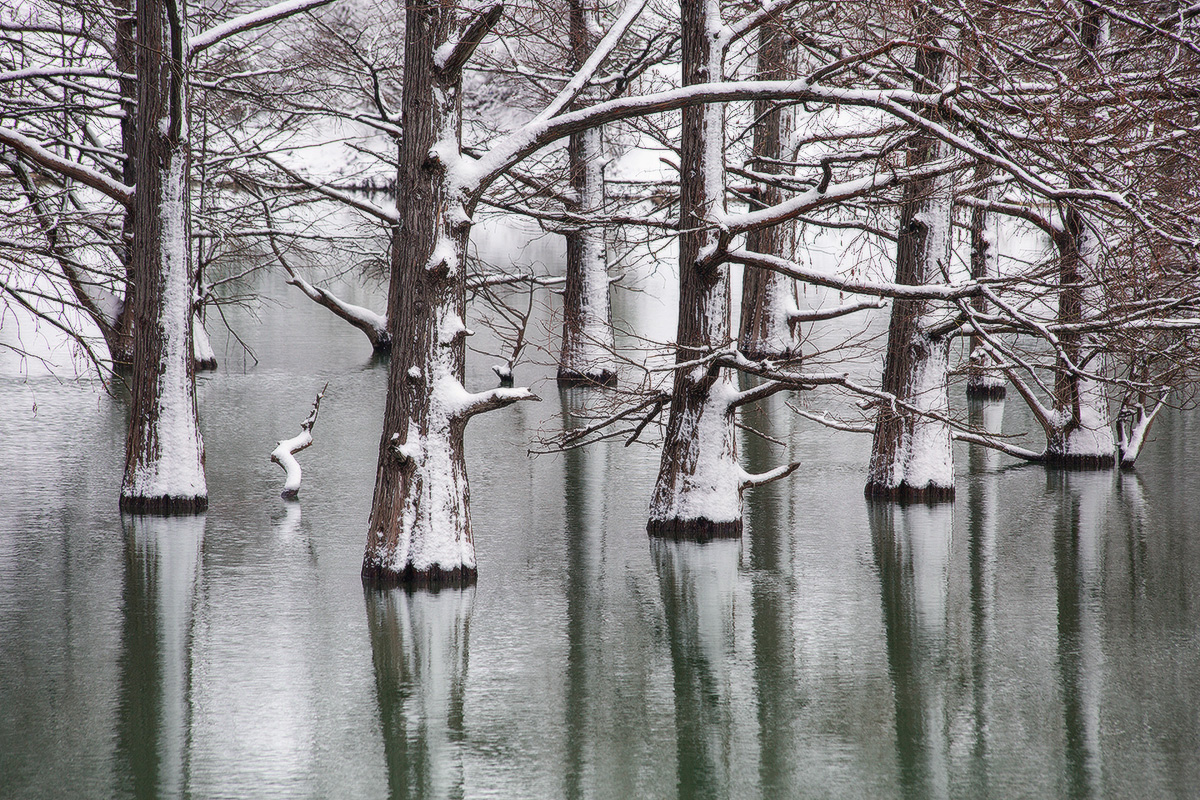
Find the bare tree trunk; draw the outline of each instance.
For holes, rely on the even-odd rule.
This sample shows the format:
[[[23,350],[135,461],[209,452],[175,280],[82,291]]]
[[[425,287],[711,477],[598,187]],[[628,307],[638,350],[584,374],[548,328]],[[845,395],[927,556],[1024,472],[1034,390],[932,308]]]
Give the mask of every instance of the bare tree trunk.
[[[121,506],[124,510],[169,513],[201,511],[207,506],[203,445],[198,426],[191,326],[193,274],[189,236],[190,229],[185,7],[183,0],[139,0],[137,8],[139,90],[137,132],[138,185],[134,200],[135,231],[131,264],[136,288],[133,308],[133,396]]]
[[[738,394],[728,369],[703,365],[677,368],[659,473],[650,506],[648,528],[652,535],[697,539],[740,536],[742,528],[741,475],[737,460],[733,401]],[[727,261],[703,257],[716,249],[717,233],[708,222],[711,212],[724,208],[724,119],[721,105],[684,108],[682,120],[679,245],[680,291],[676,363],[688,363],[727,345],[730,339],[730,288]],[[682,0],[682,62],[684,86],[721,78],[723,53],[714,41],[722,23],[714,5],[704,0]]]
[[[1053,396],[1054,424],[1048,428],[1046,462],[1066,466],[1107,469],[1115,464],[1117,447],[1109,412],[1106,387],[1102,382],[1079,374],[1059,356]],[[1076,324],[1101,315],[1104,295],[1101,270],[1102,243],[1093,227],[1096,221],[1087,219],[1076,205],[1068,203],[1064,212],[1064,233],[1058,237],[1060,264],[1058,322],[1065,324]],[[1101,11],[1085,2],[1079,33],[1080,48],[1079,71],[1086,76],[1094,76],[1106,45],[1105,17]],[[1094,336],[1069,332],[1060,338],[1062,351],[1075,367],[1094,374],[1106,372],[1106,359]],[[1082,98],[1071,112],[1069,122],[1076,130],[1080,142],[1094,134],[1093,111]]]
[[[471,225],[471,201],[454,190],[453,173],[461,158],[461,68],[476,43],[500,17],[501,4],[483,9],[463,31],[456,20],[456,5],[450,0],[427,0],[407,5],[402,137],[397,184],[401,222],[393,231],[388,317],[392,346],[388,391],[367,546],[362,569],[363,580],[380,584],[465,585],[475,581],[476,565],[468,505],[468,488],[462,436],[470,415],[534,397],[525,389],[497,389],[474,395],[464,389],[466,314],[465,252]]]
[[[801,343],[792,316],[798,309],[797,281],[770,270],[747,267],[744,272],[739,340],[739,349],[752,359],[791,359],[800,357]],[[754,170],[777,174],[783,170],[777,162],[786,159],[787,141],[791,138],[794,109],[781,107],[777,102],[761,100],[754,103],[755,126],[753,142]],[[795,47],[790,35],[782,26],[766,23],[759,30],[757,79],[762,80],[781,80],[795,74]],[[750,251],[792,259],[793,227],[785,224],[756,229],[747,234],[746,247]],[[784,198],[781,189],[771,186],[756,187],[754,207],[763,208],[781,203]]]
[[[999,277],[998,250],[994,237],[996,215],[981,207],[972,208],[970,227],[971,242],[970,261],[970,274],[973,279],[980,280]],[[966,391],[968,397],[978,399],[1003,399],[1006,394],[1007,380],[994,366],[994,359],[983,346],[982,338],[973,334],[969,339],[969,356]],[[985,184],[994,172],[994,167],[982,164],[976,167],[975,178],[977,183]],[[983,296],[976,296],[970,301],[973,309],[981,313],[988,312],[988,302]],[[982,199],[987,201],[995,192],[985,187]]]
[[[585,224],[567,232],[566,273],[563,314],[563,338],[557,380],[559,386],[616,386],[617,377],[604,230],[600,227]],[[568,210],[584,215],[601,211],[604,203],[603,127],[596,127],[570,137],[568,145],[569,171],[574,202]],[[600,39],[596,13],[589,0],[570,0],[570,35],[573,69],[581,67]]]
[[[130,0],[113,0],[116,23],[113,52],[115,68],[123,76],[118,82],[121,101],[122,182],[127,186],[137,186],[138,143],[137,132],[138,108],[138,81],[128,77],[137,74],[137,50],[135,38],[135,16]],[[133,310],[136,305],[137,284],[133,270],[133,241],[135,234],[135,209],[126,209],[122,225],[123,245],[121,262],[125,272],[124,298],[111,329],[103,332],[111,359],[117,365],[131,365],[133,361]]]
[[[1116,459],[1116,442],[1109,412],[1106,387],[1102,382],[1079,374],[1069,368],[1060,356],[1055,378],[1053,404],[1053,425],[1048,428],[1046,459],[1049,464],[1104,469],[1113,466]],[[1100,243],[1076,208],[1068,208],[1066,215],[1066,231],[1059,239],[1060,261],[1058,321],[1063,324],[1078,324],[1101,313],[1103,291],[1099,266]],[[1059,337],[1062,351],[1076,367],[1092,373],[1102,373],[1105,369],[1105,357],[1091,337],[1084,334],[1068,333]]]
[[[952,500],[954,491],[950,427],[944,419],[949,410],[948,391],[949,339],[932,337],[928,331],[937,318],[937,306],[933,300],[898,300],[893,301],[882,388],[906,406],[881,404],[876,422],[866,492],[869,497],[904,500]],[[896,283],[918,285],[946,282],[950,249],[952,198],[950,176],[944,175],[910,182],[904,190],[897,247]],[[916,27],[924,47],[918,49],[914,87],[921,92],[939,87],[947,61],[944,42],[939,41],[940,23],[918,5]],[[906,153],[909,167],[937,160],[944,145],[925,134],[912,136]]]

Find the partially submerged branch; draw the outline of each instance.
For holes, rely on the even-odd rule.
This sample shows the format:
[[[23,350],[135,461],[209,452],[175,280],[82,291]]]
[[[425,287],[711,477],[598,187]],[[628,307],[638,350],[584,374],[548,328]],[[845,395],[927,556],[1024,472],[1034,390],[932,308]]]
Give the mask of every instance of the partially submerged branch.
[[[301,468],[294,455],[312,445],[313,441],[311,434],[317,420],[320,404],[328,387],[327,383],[317,395],[310,413],[301,424],[301,433],[290,439],[279,441],[276,448],[271,453],[271,461],[278,464],[286,471],[286,481],[280,497],[289,500],[297,499],[301,483]]]

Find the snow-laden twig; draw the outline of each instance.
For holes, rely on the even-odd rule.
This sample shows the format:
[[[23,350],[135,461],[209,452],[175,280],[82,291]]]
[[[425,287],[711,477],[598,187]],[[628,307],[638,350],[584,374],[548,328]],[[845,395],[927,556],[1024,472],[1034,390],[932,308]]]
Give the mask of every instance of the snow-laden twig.
[[[60,156],[46,149],[33,140],[11,129],[0,127],[0,143],[9,145],[30,160],[56,173],[75,180],[102,193],[125,206],[132,206],[134,189],[102,173]]]
[[[615,22],[584,63],[554,99],[535,117],[534,122],[541,122],[552,118],[573,102],[584,90],[591,79],[647,4],[647,0],[631,0],[625,8],[622,14]]]
[[[788,476],[801,466],[801,462],[792,462],[761,473],[752,474],[739,469],[741,477],[738,489],[743,491],[748,488],[758,487],[784,478]]]
[[[275,22],[298,13],[329,4],[334,0],[286,0],[261,9],[238,16],[188,39],[187,46],[187,54],[189,58],[231,36]]]
[[[309,415],[301,424],[301,432],[296,436],[286,440],[279,441],[276,448],[271,453],[271,461],[280,465],[286,471],[286,480],[281,496],[285,499],[297,499],[301,483],[301,468],[294,454],[309,447],[313,442],[311,433],[316,424],[320,404],[328,387],[327,383],[317,395]]]

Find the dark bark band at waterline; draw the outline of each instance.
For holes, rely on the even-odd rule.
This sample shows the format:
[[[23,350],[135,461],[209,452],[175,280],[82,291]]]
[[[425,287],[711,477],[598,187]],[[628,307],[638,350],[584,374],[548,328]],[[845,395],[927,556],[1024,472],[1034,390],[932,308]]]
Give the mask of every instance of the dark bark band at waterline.
[[[653,537],[684,541],[703,542],[721,539],[734,539],[742,537],[743,525],[742,520],[718,522],[706,519],[682,519],[674,518],[663,520],[650,520],[647,524],[647,534]]]
[[[582,387],[607,388],[616,388],[618,380],[618,376],[614,371],[604,370],[594,373],[583,373],[573,370],[560,368],[557,373],[557,385],[561,388],[578,388]]]
[[[953,501],[955,497],[955,490],[953,486],[940,486],[932,485],[914,486],[904,481],[896,486],[888,486],[872,482],[868,482],[863,493],[868,500],[890,501],[905,504],[925,503],[930,505]]]
[[[1113,468],[1117,463],[1115,454],[1094,455],[1068,454],[1047,452],[1042,460],[1046,467],[1054,469],[1073,470],[1101,470]]]
[[[475,568],[462,566],[447,570],[435,565],[427,569],[418,570],[410,563],[401,570],[397,571],[379,564],[364,563],[360,574],[364,585],[381,588],[401,587],[418,589],[462,588],[474,585],[477,579],[477,572]]]
[[[205,512],[208,506],[208,498],[204,496],[175,497],[167,495],[151,497],[121,495],[118,508],[123,512],[142,515],[171,516],[177,515],[181,516],[197,514]]]
[[[1005,399],[1007,390],[1006,384],[991,384],[991,383],[976,385],[968,382],[966,389],[966,398],[976,400],[1001,400]]]

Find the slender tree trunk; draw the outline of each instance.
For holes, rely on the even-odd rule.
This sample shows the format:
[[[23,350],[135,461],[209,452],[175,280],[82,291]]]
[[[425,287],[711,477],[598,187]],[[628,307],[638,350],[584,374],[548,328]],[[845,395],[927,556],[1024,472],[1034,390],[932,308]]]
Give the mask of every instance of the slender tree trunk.
[[[137,68],[137,51],[135,39],[135,16],[130,0],[113,0],[116,21],[113,53],[115,69],[123,76],[118,82],[123,115],[120,124],[122,148],[122,182],[129,186],[137,186],[137,156],[138,82],[129,76],[135,75]],[[125,272],[124,297],[111,330],[102,330],[110,356],[115,365],[131,365],[133,361],[133,310],[137,303],[137,284],[133,270],[133,247],[135,210],[127,209],[123,217],[121,259]]]
[[[615,386],[617,381],[616,362],[604,230],[599,226],[581,225],[567,233],[566,275],[562,348],[557,376],[558,386]],[[604,182],[603,127],[597,127],[571,136],[568,143],[569,170],[574,201],[568,210],[581,214],[598,213],[604,206]],[[570,0],[570,35],[573,69],[581,67],[600,40],[595,10],[590,0]]]
[[[798,304],[797,281],[773,271],[747,267],[744,274],[741,307],[739,347],[750,358],[794,359],[801,355],[801,342],[792,319]],[[780,107],[776,101],[759,101],[754,104],[755,122],[753,140],[754,170],[775,174],[784,171],[777,162],[787,158],[787,143],[792,134],[794,109]],[[760,28],[759,35],[757,79],[762,80],[781,80],[795,74],[795,47],[790,36],[782,26],[767,23]],[[747,234],[746,246],[749,251],[792,259],[792,225],[783,224],[757,229]],[[784,200],[782,190],[772,186],[756,187],[753,206],[764,208]]]
[[[972,209],[970,228],[971,241],[970,260],[970,272],[973,279],[980,280],[999,277],[998,248],[994,236],[996,215],[983,208],[977,207]],[[981,337],[972,335],[969,340],[969,356],[966,391],[968,397],[978,399],[1003,399],[1006,394],[1007,380],[994,366],[994,358],[984,349]],[[994,167],[982,164],[976,167],[975,175],[976,183],[985,183],[994,172]],[[978,296],[971,299],[972,308],[979,313],[987,313],[988,303],[984,297]],[[982,199],[988,200],[995,192],[985,188]]]
[[[461,66],[464,59],[446,53],[462,51],[446,44],[459,30],[452,0],[426,0],[407,5],[403,114],[397,186],[401,223],[393,230],[388,318],[392,346],[388,391],[367,546],[362,571],[364,580],[380,584],[465,585],[475,581],[476,566],[468,504],[468,487],[463,445],[464,428],[471,415],[532,397],[525,389],[497,389],[473,396],[463,386],[465,368],[466,306],[465,255],[471,224],[471,202],[453,189],[453,174],[461,157]],[[501,5],[485,8],[464,35],[476,42],[499,17]]]
[[[733,401],[738,393],[727,368],[696,366],[676,369],[669,417],[662,453],[660,469],[650,505],[648,529],[651,534],[681,538],[739,537],[742,529],[741,474],[737,461]],[[718,104],[684,108],[682,121],[679,246],[680,295],[677,340],[677,364],[688,363],[728,344],[730,337],[730,288],[727,262],[702,256],[716,248],[717,232],[707,221],[712,211],[724,208],[724,109]],[[723,54],[714,41],[722,24],[715,5],[704,0],[682,0],[682,61],[684,86],[721,78]]]
[[[121,506],[124,510],[169,513],[202,511],[207,505],[203,446],[198,425],[191,326],[193,273],[189,235],[190,229],[185,6],[183,0],[139,0],[137,10],[139,85],[137,135],[138,183],[134,201],[135,229],[131,264],[136,288],[133,308],[133,396]]]
[[[949,340],[933,338],[927,330],[938,319],[938,307],[934,301],[894,300],[892,309],[882,389],[916,411],[896,405],[881,405],[876,422],[866,493],[870,497],[904,500],[952,500],[954,488],[949,424],[943,421],[949,409],[948,392]],[[945,282],[950,254],[952,201],[951,178],[945,175],[911,182],[905,187],[901,210],[896,263],[896,283],[917,285]],[[947,60],[936,22],[918,5],[917,31],[926,45],[917,51],[915,88],[926,92],[940,85]],[[906,154],[909,167],[936,160],[945,146],[927,135],[913,135]]]

